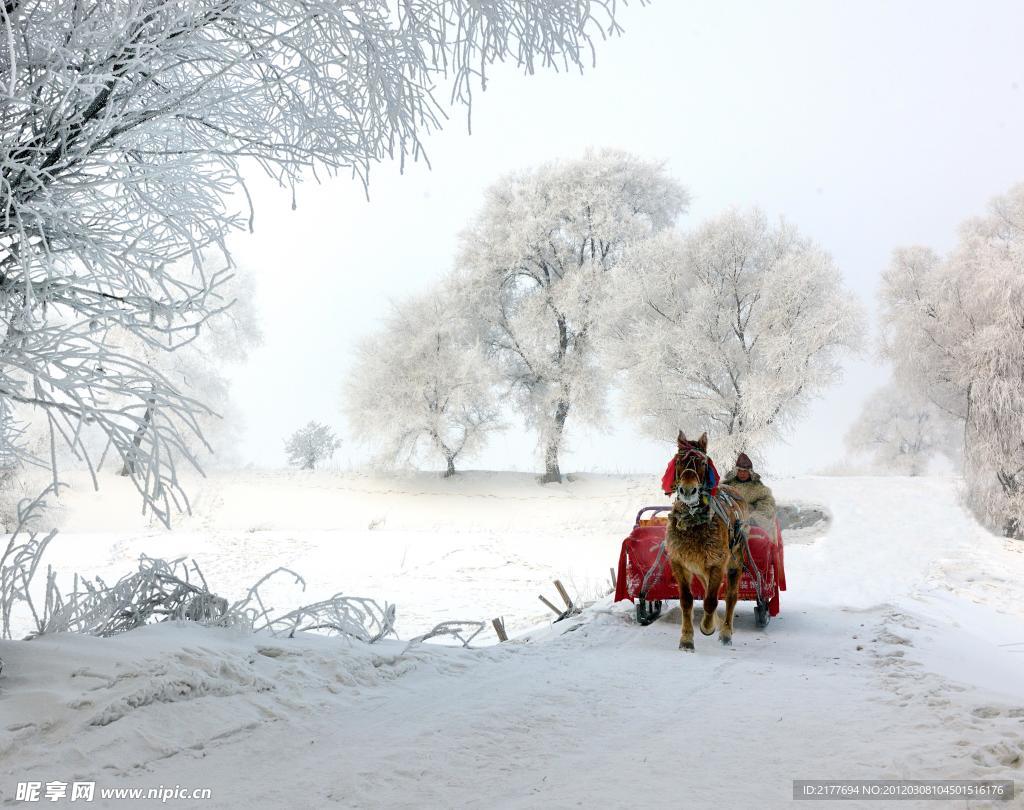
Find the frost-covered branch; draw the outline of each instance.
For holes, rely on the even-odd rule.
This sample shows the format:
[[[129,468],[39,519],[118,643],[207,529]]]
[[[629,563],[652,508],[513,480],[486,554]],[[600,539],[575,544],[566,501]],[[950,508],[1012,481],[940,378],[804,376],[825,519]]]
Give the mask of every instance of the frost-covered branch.
[[[46,548],[55,533],[11,540],[0,562],[4,586],[0,593],[0,614],[3,638],[12,638],[16,608],[28,614],[31,637],[60,632],[69,632],[107,637],[156,622],[172,620],[189,621],[214,626],[234,626],[291,638],[298,632],[318,632],[342,635],[372,644],[394,634],[395,606],[370,599],[341,594],[279,614],[267,606],[259,589],[278,574],[290,574],[304,588],[305,582],[295,572],[282,568],[271,571],[250,588],[243,598],[233,603],[211,590],[197,563],[181,558],[171,561],[141,556],[137,570],[109,585],[99,577],[88,579],[75,574],[71,591],[65,595],[58,586],[56,572],[47,565],[45,581],[36,582]]]
[[[452,620],[440,623],[426,633],[410,639],[406,646],[406,651],[413,646],[434,638],[444,637],[451,638],[459,642],[463,648],[468,648],[473,639],[485,629],[485,623],[481,621],[472,621]]]
[[[57,532],[53,531],[44,534],[28,531],[27,527],[41,508],[45,497],[53,493],[55,486],[51,486],[34,499],[19,503],[18,526],[10,537],[0,561],[0,637],[10,638],[13,614],[16,605],[23,604],[30,615],[33,626],[40,632],[48,623],[50,615],[55,607],[54,598],[53,572],[48,570],[43,599],[40,603],[35,583],[45,551]]]
[[[290,638],[297,632],[312,632],[317,631],[346,636],[371,644],[392,635],[397,636],[394,630],[396,606],[387,603],[382,607],[373,599],[346,596],[339,593],[325,600],[307,605],[266,622],[265,628],[276,635],[285,635]]]
[[[446,99],[434,95],[447,86],[455,103],[469,104],[475,80],[484,81],[494,61],[513,61],[527,73],[542,67],[582,67],[591,61],[593,41],[618,31],[615,3],[577,0],[500,0],[483,4],[461,0],[300,0],[112,0],[19,0],[0,12],[0,401],[47,415],[78,454],[84,454],[81,433],[86,426],[103,431],[148,505],[165,524],[183,499],[175,472],[165,464],[175,451],[196,446],[203,409],[160,375],[143,373],[137,357],[115,347],[139,341],[167,352],[188,343],[231,302],[220,294],[231,265],[226,242],[231,232],[254,224],[243,177],[257,167],[288,188],[307,173],[351,172],[365,183],[374,161],[423,157],[423,137],[444,121]]]

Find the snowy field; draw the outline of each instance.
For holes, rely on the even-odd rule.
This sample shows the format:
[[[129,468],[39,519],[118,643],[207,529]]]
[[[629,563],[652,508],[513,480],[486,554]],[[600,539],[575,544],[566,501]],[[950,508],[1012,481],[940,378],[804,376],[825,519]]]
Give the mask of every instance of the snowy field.
[[[264,572],[283,564],[306,576],[305,594],[283,579],[273,598],[281,609],[341,591],[397,603],[399,634],[404,640],[443,620],[504,618],[515,639],[498,646],[489,627],[477,650],[389,641],[371,646],[317,637],[287,640],[174,624],[150,627],[109,640],[63,636],[0,644],[0,797],[10,807],[17,781],[92,780],[102,787],[209,786],[213,800],[169,805],[215,807],[629,807],[779,807],[791,804],[792,779],[1020,779],[1024,770],[1024,546],[984,532],[958,505],[955,478],[807,478],[773,481],[779,501],[824,505],[833,517],[827,532],[789,538],[781,616],[758,632],[749,602],[739,605],[734,648],[698,635],[696,654],[678,652],[678,608],[647,629],[635,625],[629,604],[610,604],[608,574],[638,507],[662,501],[653,478],[585,476],[566,485],[540,487],[530,475],[473,472],[448,483],[427,475],[380,478],[325,474],[249,473],[196,484],[195,514],[167,532],[124,510],[129,493],[107,480],[98,499],[79,487],[65,498],[62,533],[50,548],[51,565],[112,579],[131,570],[139,554],[195,557],[213,589],[235,599]],[[580,599],[597,601],[581,615],[550,627],[537,593],[553,597],[556,576]]]

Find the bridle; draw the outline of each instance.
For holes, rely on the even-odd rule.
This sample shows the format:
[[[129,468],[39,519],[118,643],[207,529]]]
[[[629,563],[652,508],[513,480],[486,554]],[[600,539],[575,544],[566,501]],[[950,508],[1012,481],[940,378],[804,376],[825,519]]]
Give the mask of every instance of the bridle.
[[[705,514],[696,522],[705,522],[711,519],[711,509],[710,498],[706,497],[708,456],[696,446],[689,445],[684,449],[680,449],[676,456],[674,488],[677,493],[677,498],[686,508],[690,523],[704,510]],[[688,503],[678,495],[680,478],[688,471],[693,473],[698,480],[698,484],[696,500],[692,503]]]
[[[677,493],[679,489],[679,480],[686,471],[693,472],[699,483],[697,500],[691,505],[682,500],[688,514],[683,518],[688,525],[697,525],[710,522],[716,515],[728,529],[730,536],[729,545],[732,550],[737,543],[744,543],[746,557],[752,560],[747,543],[746,529],[741,524],[739,519],[733,519],[726,511],[735,508],[736,502],[730,493],[719,490],[715,496],[708,490],[707,473],[709,458],[705,452],[692,445],[688,445],[685,450],[680,449],[676,456],[674,485]],[[761,574],[755,563],[754,568],[757,580],[758,593],[761,593]],[[698,467],[703,463],[703,475]]]
[[[678,483],[684,473],[688,471],[693,472],[698,479],[700,488],[704,488],[706,484],[708,455],[693,445],[688,445],[685,451],[681,450],[676,455],[674,486],[678,489]],[[704,470],[698,469],[702,461]]]

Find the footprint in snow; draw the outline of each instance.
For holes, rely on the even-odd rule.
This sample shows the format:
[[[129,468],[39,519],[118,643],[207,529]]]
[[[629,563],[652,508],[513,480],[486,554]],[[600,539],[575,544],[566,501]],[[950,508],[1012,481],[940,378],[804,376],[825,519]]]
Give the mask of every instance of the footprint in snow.
[[[973,710],[972,713],[975,717],[986,719],[994,718],[998,716],[1002,713],[998,708],[991,706],[981,706]]]

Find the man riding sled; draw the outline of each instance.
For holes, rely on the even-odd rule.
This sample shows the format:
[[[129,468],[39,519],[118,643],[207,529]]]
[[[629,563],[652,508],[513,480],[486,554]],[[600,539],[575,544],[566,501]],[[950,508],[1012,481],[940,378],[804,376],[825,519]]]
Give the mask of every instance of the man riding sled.
[[[747,503],[750,508],[749,521],[763,529],[773,538],[776,534],[776,504],[771,489],[763,483],[759,474],[754,471],[750,458],[744,453],[740,453],[736,461],[734,469],[729,472],[722,483],[733,488]]]

